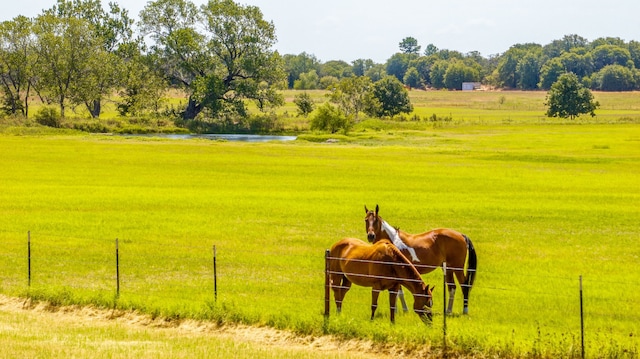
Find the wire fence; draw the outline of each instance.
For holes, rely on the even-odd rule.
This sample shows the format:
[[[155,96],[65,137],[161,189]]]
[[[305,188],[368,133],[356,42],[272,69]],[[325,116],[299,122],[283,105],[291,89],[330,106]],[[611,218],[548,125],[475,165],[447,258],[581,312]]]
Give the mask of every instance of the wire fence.
[[[316,259],[299,259],[300,255],[271,251],[252,251],[209,245],[188,246],[177,243],[141,243],[124,239],[98,240],[86,238],[67,238],[51,236],[35,239],[29,233],[20,235],[23,239],[10,242],[0,250],[0,291],[14,291],[26,288],[28,293],[39,290],[62,290],[74,293],[93,293],[95,297],[117,298],[124,296],[142,301],[154,300],[159,302],[169,300],[194,306],[211,305],[221,297],[233,302],[232,296],[252,296],[252,290],[260,290],[264,299],[294,302],[290,307],[316,305],[319,313],[329,314],[335,306],[331,285],[326,280],[328,275],[327,256],[323,259],[319,252]],[[598,333],[589,333],[589,327],[604,322],[612,333],[622,336],[638,336],[639,324],[635,324],[630,333],[614,333],[629,327],[624,323],[640,323],[640,314],[637,310],[640,286],[637,281],[620,281],[586,277],[549,274],[545,275],[480,268],[470,295],[470,309],[500,303],[495,315],[502,315],[514,326],[542,326],[561,332],[578,333],[583,357],[584,348],[601,339]],[[434,320],[442,322],[444,346],[451,329],[447,325],[448,284],[444,279],[445,271],[456,269],[434,266],[432,272],[422,276],[427,284],[436,285],[433,308]],[[371,288],[352,288],[345,300],[349,308],[342,312],[360,313],[369,309],[371,304]],[[282,298],[278,288],[287,287],[317,288],[309,294],[317,293],[317,299],[297,297]],[[509,317],[507,313],[516,313],[520,311],[537,312],[536,323],[518,322],[518,316]],[[458,313],[463,294],[458,289],[456,298]],[[630,357],[638,356],[637,347],[631,353]]]

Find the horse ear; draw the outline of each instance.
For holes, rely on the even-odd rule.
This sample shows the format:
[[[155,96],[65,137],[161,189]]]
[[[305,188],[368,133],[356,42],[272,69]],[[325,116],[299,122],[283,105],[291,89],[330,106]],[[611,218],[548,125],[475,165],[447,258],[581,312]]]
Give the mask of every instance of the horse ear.
[[[377,216],[379,211],[379,207],[376,203],[376,209],[375,213],[376,211],[376,216]]]
[[[366,205],[364,205],[365,213],[368,213],[369,212]]]

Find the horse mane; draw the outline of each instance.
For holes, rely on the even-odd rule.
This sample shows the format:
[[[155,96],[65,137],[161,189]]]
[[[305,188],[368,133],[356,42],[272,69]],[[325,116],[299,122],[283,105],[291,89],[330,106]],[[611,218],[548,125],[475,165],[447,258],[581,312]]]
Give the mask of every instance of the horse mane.
[[[386,246],[397,256],[395,257],[399,257],[404,264],[409,266],[409,270],[414,276],[413,280],[414,279],[418,279],[425,285],[424,281],[422,277],[416,268],[413,264],[396,246],[391,243],[390,242],[391,245]]]

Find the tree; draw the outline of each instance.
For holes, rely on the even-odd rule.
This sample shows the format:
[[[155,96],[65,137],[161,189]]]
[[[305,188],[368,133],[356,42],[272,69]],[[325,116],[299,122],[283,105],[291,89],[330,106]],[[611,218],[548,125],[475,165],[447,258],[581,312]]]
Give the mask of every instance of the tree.
[[[297,90],[305,90],[316,89],[318,86],[319,79],[318,75],[315,70],[310,70],[309,72],[300,74],[298,79],[294,81],[293,88]]]
[[[374,82],[378,81],[387,75],[386,70],[386,68],[384,64],[374,64],[372,67],[367,70],[366,70],[364,75],[368,77]]]
[[[431,66],[430,73],[431,85],[435,88],[439,89],[445,87],[445,75],[449,65],[448,61],[442,60],[438,60]]]
[[[376,64],[370,59],[358,59],[353,61],[352,62],[352,71],[355,76],[364,76],[368,70],[372,68]]]
[[[437,59],[433,56],[423,56],[411,61],[409,65],[410,69],[411,67],[415,68],[418,73],[419,79],[419,83],[422,85],[427,85],[431,83],[430,74],[431,67]]]
[[[314,109],[314,103],[310,95],[306,92],[302,92],[294,96],[294,102],[298,108],[298,113],[306,118]]]
[[[20,112],[23,116],[28,116],[29,96],[35,80],[33,67],[37,60],[32,35],[32,21],[24,16],[18,16],[12,20],[0,23],[0,79],[1,87],[4,93],[3,110],[10,114],[16,114]]]
[[[435,54],[440,50],[433,44],[428,44],[425,49],[424,54],[426,56],[430,56]]]
[[[352,123],[348,117],[338,108],[328,103],[326,103],[319,107],[315,116],[311,120],[310,125],[310,129],[313,130],[327,131],[331,133],[335,133],[342,129],[345,133],[352,127]]]
[[[516,67],[516,72],[518,75],[518,88],[528,90],[536,89],[538,85],[540,78],[540,72],[539,57],[532,52],[525,55],[518,63]]]
[[[41,93],[48,101],[54,102],[60,107],[60,116],[64,118],[67,101],[76,93],[84,75],[97,65],[96,58],[104,53],[100,41],[95,36],[89,23],[85,20],[73,17],[60,18],[48,12],[37,17],[34,23],[34,33],[38,58],[37,71],[40,75]]]
[[[294,82],[298,79],[301,74],[314,70],[318,73],[320,72],[320,62],[314,55],[304,52],[298,55],[284,55],[283,58],[285,65],[285,71],[287,74],[287,78],[288,88],[294,88]]]
[[[119,91],[120,99],[117,103],[117,109],[121,116],[132,115],[141,115],[147,112],[152,111],[158,113],[161,98],[167,87],[166,81],[156,73],[150,65],[153,63],[147,56],[143,56],[141,50],[137,44],[130,44],[130,46],[124,46],[119,49],[119,57],[123,59],[124,63],[119,69],[119,81],[120,87]]]
[[[542,66],[540,74],[540,80],[539,87],[542,89],[550,89],[552,85],[556,82],[561,75],[566,72],[562,61],[558,56],[548,61]]]
[[[399,44],[400,51],[405,54],[413,54],[418,55],[420,52],[421,48],[422,47],[418,45],[418,40],[412,37],[405,37]]]
[[[545,104],[548,108],[546,115],[549,117],[556,117],[573,119],[582,114],[590,114],[593,118],[595,109],[599,107],[599,103],[593,100],[593,96],[590,90],[582,85],[576,75],[572,73],[565,73],[559,77],[557,81],[552,85],[547,95]]]
[[[90,57],[85,59],[87,63],[81,70],[81,74],[73,84],[70,98],[74,103],[85,105],[92,117],[97,118],[101,112],[101,104],[103,99],[113,93],[114,89],[123,86],[118,84],[120,67],[123,66],[123,59],[118,56],[119,46],[128,46],[137,41],[133,39],[133,20],[129,18],[127,10],[120,8],[115,2],[110,2],[108,12],[103,9],[100,0],[58,0],[56,5],[45,12],[62,19],[75,18],[85,20],[100,50],[94,53]]]
[[[623,66],[632,67],[633,65],[633,61],[630,53],[628,49],[624,47],[615,45],[608,45],[606,44],[598,46],[592,51],[594,67],[594,71],[598,71],[608,65],[615,65],[615,64]]]
[[[418,56],[414,54],[400,53],[396,53],[389,58],[386,63],[386,74],[395,76],[399,81],[402,81],[411,61]]]
[[[561,56],[563,53],[568,52],[576,48],[583,48],[587,47],[588,43],[587,39],[584,38],[575,34],[565,35],[562,39],[558,40],[554,40],[548,44],[543,47],[543,54],[548,58],[553,58]]]
[[[415,67],[410,67],[406,72],[404,77],[403,79],[403,83],[411,88],[417,88],[421,87],[422,83],[422,80],[420,75],[418,71]]]
[[[333,76],[339,79],[353,75],[352,66],[347,63],[347,62],[339,60],[331,60],[333,61],[328,61],[320,65],[320,70],[319,75],[320,77],[329,76]]]
[[[374,83],[372,89],[373,101],[370,102],[366,111],[369,115],[377,117],[383,117],[387,116],[391,117],[401,113],[409,113],[414,109],[410,102],[408,92],[404,87],[402,83],[393,76],[387,76],[382,79]]]
[[[275,86],[286,78],[282,58],[272,48],[276,40],[273,22],[265,21],[260,10],[257,6],[241,6],[230,0],[212,0],[201,6],[199,12],[194,4],[187,0],[158,0],[147,4],[141,13],[141,30],[152,37],[156,44],[152,49],[158,61],[157,65],[173,83],[180,85],[188,93],[188,104],[182,115],[185,120],[193,119],[206,108],[212,117],[223,116],[246,116],[245,99],[253,100],[262,111],[268,106],[276,106],[283,103],[282,95],[276,93]]]
[[[628,49],[633,62],[634,62],[634,66],[636,69],[640,69],[640,42],[633,40],[628,43]]]
[[[630,69],[627,67],[619,65],[608,65],[603,68],[593,76],[593,88],[603,91],[628,91],[633,90],[636,86],[634,70]]]
[[[478,71],[471,67],[466,65],[461,61],[456,60],[451,63],[447,68],[444,75],[444,86],[449,89],[462,89],[462,82],[475,82],[479,81],[479,75]]]
[[[591,52],[586,52],[583,54],[573,51],[564,53],[559,57],[566,71],[575,73],[579,78],[590,76],[593,71],[593,60]]]
[[[357,77],[352,75],[351,77],[343,78],[331,92],[330,96],[331,102],[336,103],[343,113],[347,116],[352,117],[357,121],[360,114],[372,100],[371,88],[372,84],[370,78],[363,76]]]

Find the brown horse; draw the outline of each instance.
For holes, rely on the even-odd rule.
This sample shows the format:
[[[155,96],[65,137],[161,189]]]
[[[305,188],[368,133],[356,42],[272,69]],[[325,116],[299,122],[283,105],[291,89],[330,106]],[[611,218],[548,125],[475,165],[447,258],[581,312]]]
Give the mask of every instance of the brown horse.
[[[368,240],[374,243],[383,239],[391,240],[407,257],[412,259],[417,270],[422,274],[429,273],[446,262],[447,267],[446,280],[449,290],[449,300],[447,314],[452,312],[456,287],[454,274],[463,292],[464,299],[463,314],[468,314],[469,293],[473,284],[477,267],[477,255],[471,240],[465,235],[451,229],[441,228],[418,234],[409,234],[391,226],[378,215],[379,209],[377,204],[374,212],[365,208],[366,215],[365,222]],[[464,268],[467,255],[468,253],[467,272],[465,276]]]
[[[390,313],[391,323],[395,320],[395,308],[397,292],[403,286],[410,290],[414,297],[414,311],[420,316],[423,321],[431,320],[432,292],[432,288],[425,284],[420,274],[407,258],[390,242],[385,240],[370,244],[355,238],[345,238],[331,246],[329,261],[329,267],[330,281],[338,313],[341,312],[342,302],[352,283],[358,285],[372,288],[371,320],[373,320],[380,291],[389,290]]]

